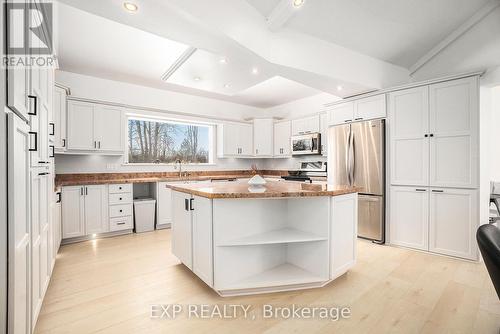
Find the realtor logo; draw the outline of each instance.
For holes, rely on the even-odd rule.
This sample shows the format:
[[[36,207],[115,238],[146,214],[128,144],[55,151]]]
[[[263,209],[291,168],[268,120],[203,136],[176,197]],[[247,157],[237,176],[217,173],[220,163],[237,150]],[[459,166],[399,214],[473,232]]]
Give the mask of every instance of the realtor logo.
[[[33,66],[42,67],[53,67],[55,63],[55,59],[53,56],[53,4],[48,2],[26,2],[9,2],[5,3],[7,23],[6,43],[4,52],[3,63],[4,67],[29,67]]]

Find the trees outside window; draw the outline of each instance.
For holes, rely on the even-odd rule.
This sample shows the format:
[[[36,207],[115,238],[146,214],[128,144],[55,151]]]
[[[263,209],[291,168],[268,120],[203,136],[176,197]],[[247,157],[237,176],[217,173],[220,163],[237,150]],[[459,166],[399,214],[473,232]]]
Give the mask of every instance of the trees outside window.
[[[172,123],[161,121],[150,121],[130,118],[128,121],[128,163],[173,163],[179,159],[186,163],[209,163],[210,155],[210,150],[209,145],[211,132],[209,126],[192,124],[186,124]]]

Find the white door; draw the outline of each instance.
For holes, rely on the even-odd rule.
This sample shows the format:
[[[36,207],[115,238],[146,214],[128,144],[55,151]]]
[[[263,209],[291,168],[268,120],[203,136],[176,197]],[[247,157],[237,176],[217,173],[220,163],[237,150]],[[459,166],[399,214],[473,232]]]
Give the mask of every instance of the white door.
[[[114,107],[96,105],[94,109],[94,138],[97,142],[97,149],[101,151],[110,151],[119,152],[124,150],[123,142],[124,143],[123,133],[124,125],[122,121],[122,116],[123,112],[122,109]]]
[[[97,144],[94,139],[93,122],[94,108],[93,104],[72,101],[68,101],[67,106],[68,106],[67,117],[67,134],[68,140],[67,145],[69,150],[94,150],[97,148]]]
[[[56,151],[64,151],[66,148],[66,90],[59,87],[55,87],[54,90],[53,106],[54,120],[54,143]]]
[[[273,133],[274,123],[273,119],[254,119],[253,129],[254,151],[254,155],[258,157],[271,157],[273,154]]]
[[[83,236],[85,231],[84,226],[84,187],[80,186],[70,186],[62,188],[62,238],[64,239]]]
[[[8,114],[8,169],[9,173],[8,182],[8,216],[9,278],[8,313],[9,333],[20,333],[24,334],[31,333],[31,308],[30,299],[31,277],[30,259],[31,255],[30,216],[30,173],[29,169],[30,161],[28,125],[14,114]]]
[[[336,125],[348,123],[354,121],[354,102],[347,102],[338,104],[337,104],[329,108],[328,113],[329,125]]]
[[[172,253],[183,263],[192,270],[192,215],[190,207],[191,207],[191,195],[174,191],[172,193],[173,208],[172,235],[171,248],[172,246]]]
[[[360,99],[355,101],[354,102],[354,121],[371,120],[369,119],[386,118],[386,96],[387,95],[383,94]]]
[[[392,186],[390,194],[390,243],[392,244],[424,250],[428,250],[429,207],[429,189],[427,188]]]
[[[440,187],[478,188],[478,168],[479,150],[478,115],[479,111],[478,88],[478,77],[473,77],[430,85],[430,131],[431,135],[430,144],[430,185]]]
[[[321,143],[321,151],[322,155],[326,157],[328,153],[328,117],[327,113],[324,113],[320,114],[320,123]]]
[[[396,185],[406,185],[427,186],[429,179],[429,143],[428,120],[428,87],[418,87],[410,89],[394,92],[389,94],[389,132],[391,149],[390,150],[390,164],[391,184]]]
[[[195,196],[193,202],[192,212],[193,254],[192,258],[193,264],[193,272],[201,278],[206,283],[210,286],[213,286],[213,272],[212,221],[212,200],[206,198]]]
[[[166,186],[168,184],[165,182],[158,182],[157,185],[158,189],[157,204],[157,228],[161,228],[163,226],[167,226],[172,223],[172,190]]]
[[[85,199],[85,206],[84,210],[85,222],[85,234],[87,235],[105,232],[109,229],[107,217],[108,216],[107,211],[108,210],[106,185],[90,185],[84,187]]]
[[[477,210],[478,212],[478,190],[431,188],[430,211],[429,250],[433,252],[475,260],[478,258],[477,245],[475,238],[475,234],[479,224]]]
[[[290,140],[291,134],[291,121],[284,121],[282,122],[278,122],[274,124],[274,155],[278,157],[285,157],[290,156],[291,152],[291,144]]]
[[[51,260],[49,258],[49,212],[50,206],[48,194],[48,191],[50,187],[50,171],[45,167],[38,172],[40,179],[39,194],[38,198],[39,202],[39,227],[40,231],[39,235],[40,239],[39,256],[39,268],[40,290],[40,304],[42,301],[49,281]],[[35,273],[33,270],[33,276]]]
[[[238,155],[249,156],[253,155],[253,128],[252,124],[240,124],[239,126],[238,139],[240,150],[240,154]]]
[[[42,285],[43,283],[41,279],[42,265],[41,259],[43,256],[41,251],[42,237],[41,239],[42,232],[43,208],[41,191],[43,187],[42,182],[43,175],[40,169],[33,168],[35,169],[31,169],[31,217],[30,215],[31,228],[31,305],[32,322],[35,323],[42,303]]]

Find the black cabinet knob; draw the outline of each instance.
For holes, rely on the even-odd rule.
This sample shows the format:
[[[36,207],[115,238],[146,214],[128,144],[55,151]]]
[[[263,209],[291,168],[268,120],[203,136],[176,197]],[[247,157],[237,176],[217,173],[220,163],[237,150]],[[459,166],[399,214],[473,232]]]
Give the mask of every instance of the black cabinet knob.
[[[120,213],[124,212],[122,211],[124,210],[119,210]]]

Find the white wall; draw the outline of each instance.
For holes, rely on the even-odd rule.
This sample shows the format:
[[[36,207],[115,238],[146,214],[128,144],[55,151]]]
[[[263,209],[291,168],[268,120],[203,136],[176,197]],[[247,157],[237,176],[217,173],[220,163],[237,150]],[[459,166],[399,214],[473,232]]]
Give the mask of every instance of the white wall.
[[[491,180],[498,182],[500,182],[500,86],[492,88],[491,94],[492,98],[491,105],[490,130],[490,143],[489,148],[490,166],[490,170]]]
[[[298,118],[312,114],[321,112],[323,108],[322,107],[324,104],[340,100],[342,98],[326,93],[321,93],[316,95],[274,107],[266,109],[265,111],[269,116],[273,117],[289,119]]]
[[[495,7],[497,8],[443,50],[411,76],[414,81],[430,79],[447,75],[489,69],[500,65],[500,7]]]

